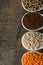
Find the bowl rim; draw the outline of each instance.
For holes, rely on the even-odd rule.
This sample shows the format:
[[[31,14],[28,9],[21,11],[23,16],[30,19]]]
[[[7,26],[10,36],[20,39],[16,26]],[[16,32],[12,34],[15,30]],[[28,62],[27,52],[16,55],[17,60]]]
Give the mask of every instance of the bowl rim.
[[[29,33],[31,32],[27,32],[25,33],[24,33],[21,39],[21,41],[23,48],[27,50],[28,51],[35,51],[39,50],[43,48],[43,46],[40,47],[36,49],[31,49],[33,50],[25,48],[23,44],[23,39],[25,34]],[[43,34],[38,32],[35,33],[38,33],[43,36]]]
[[[24,16],[28,14],[29,13],[31,12],[28,12],[24,14],[21,19],[21,23],[24,29],[28,31],[37,31],[43,29],[43,26],[42,26],[39,28],[32,30],[33,29],[29,29],[24,25],[23,20]],[[39,12],[35,12],[38,14],[42,16],[43,16],[43,14],[40,14]]]
[[[23,0],[21,0],[21,3],[24,10],[30,12],[34,12],[39,11],[43,9],[43,7],[38,9],[34,11],[29,11],[31,10],[26,9],[23,3]]]
[[[23,59],[25,55],[29,53],[36,52],[42,55],[43,55],[43,53],[42,53],[38,51],[28,51],[26,52],[22,55],[21,60],[22,65],[25,65],[23,63]]]

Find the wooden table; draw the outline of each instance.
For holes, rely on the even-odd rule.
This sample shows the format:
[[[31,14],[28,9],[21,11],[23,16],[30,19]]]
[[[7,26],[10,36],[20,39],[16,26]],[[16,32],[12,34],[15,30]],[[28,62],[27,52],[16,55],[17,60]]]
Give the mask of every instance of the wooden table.
[[[22,27],[21,22],[21,20],[22,16],[27,12],[22,8],[21,3],[21,1],[19,0],[0,0],[0,65],[21,65],[21,58],[25,51],[26,52],[28,51],[26,50],[22,47],[21,40],[22,35],[26,32],[28,32]],[[43,33],[43,30],[38,31],[41,32]],[[39,51],[42,52],[43,52],[43,48],[42,50]],[[43,13],[43,10],[40,12]]]

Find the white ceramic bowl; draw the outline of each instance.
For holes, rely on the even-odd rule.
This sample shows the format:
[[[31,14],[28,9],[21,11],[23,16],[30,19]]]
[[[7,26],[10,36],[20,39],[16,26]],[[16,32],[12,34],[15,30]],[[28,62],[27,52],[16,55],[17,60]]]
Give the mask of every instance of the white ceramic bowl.
[[[43,8],[37,9],[39,10],[31,11],[25,8],[24,4],[23,3],[24,0],[21,0],[22,7],[27,11],[30,12],[34,12],[42,10]]]
[[[43,48],[43,46],[36,49],[32,49],[32,50],[29,48],[30,49],[25,48],[23,41],[24,35],[28,33],[31,33],[29,32],[25,32],[27,33],[23,34],[21,41],[23,47],[27,50],[33,51],[39,50]],[[41,33],[39,34],[43,36],[43,34]],[[38,31],[37,33],[39,33]]]
[[[29,51],[25,53],[24,54],[21,59],[21,61],[22,65],[24,65],[23,60],[24,56],[29,53],[34,52],[36,52],[42,55],[43,55],[43,53],[36,51]]]
[[[43,26],[39,28],[34,30],[30,29],[28,29],[28,28],[24,26],[23,20],[24,16],[28,14],[30,12],[28,12],[24,14],[21,20],[21,21],[23,28],[29,31],[37,31],[43,29]],[[37,12],[39,14],[42,16],[43,16],[43,15]]]

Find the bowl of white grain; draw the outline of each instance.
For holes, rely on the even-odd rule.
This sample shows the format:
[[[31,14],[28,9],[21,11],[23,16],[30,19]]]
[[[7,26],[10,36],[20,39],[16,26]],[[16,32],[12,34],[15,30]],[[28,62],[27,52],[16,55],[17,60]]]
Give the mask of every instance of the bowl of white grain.
[[[26,50],[30,50],[33,51],[38,50],[43,48],[43,34],[38,32],[26,32],[22,37],[21,41],[22,45]]]

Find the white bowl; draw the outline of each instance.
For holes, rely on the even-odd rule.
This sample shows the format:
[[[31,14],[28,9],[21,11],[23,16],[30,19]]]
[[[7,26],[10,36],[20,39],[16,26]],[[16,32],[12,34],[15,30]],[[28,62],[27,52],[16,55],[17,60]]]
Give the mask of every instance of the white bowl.
[[[29,53],[34,52],[36,52],[42,55],[43,55],[43,53],[36,51],[29,51],[25,53],[24,54],[21,59],[21,61],[22,65],[24,65],[23,60],[24,56]]]
[[[29,11],[31,10],[26,9],[23,3],[23,0],[21,0],[22,7],[25,8],[23,9],[29,12],[34,12],[42,10],[43,8],[38,9],[34,11]]]
[[[37,31],[43,29],[43,26],[34,30],[30,29],[28,29],[28,28],[24,26],[23,20],[24,16],[28,14],[30,12],[28,12],[24,14],[21,20],[21,21],[23,28],[29,31]],[[37,12],[39,14],[42,16],[43,16],[43,15]]]
[[[43,48],[43,46],[40,47],[36,49],[32,49],[32,50],[29,48],[30,49],[25,48],[23,41],[24,36],[26,33],[30,33],[31,32],[27,32],[24,34],[23,35],[21,41],[23,47],[27,50],[33,51],[39,50]],[[41,33],[39,34],[43,36],[43,34]],[[39,33],[38,31],[37,33]]]

